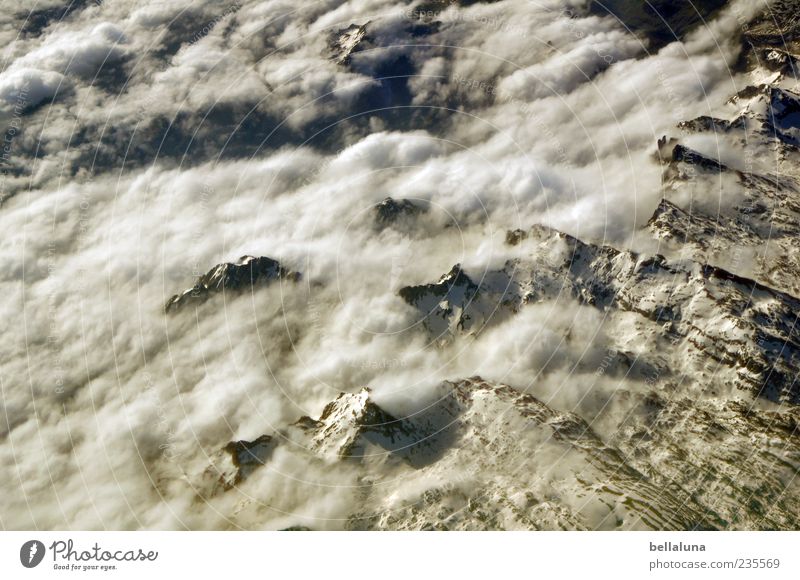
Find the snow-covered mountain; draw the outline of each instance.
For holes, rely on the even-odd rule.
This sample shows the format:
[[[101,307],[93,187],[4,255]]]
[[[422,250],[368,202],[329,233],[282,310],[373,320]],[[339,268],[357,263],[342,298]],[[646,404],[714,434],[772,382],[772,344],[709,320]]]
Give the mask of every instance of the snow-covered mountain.
[[[312,462],[356,462],[361,508],[350,515],[345,527],[360,529],[796,529],[800,510],[800,392],[797,380],[800,367],[800,267],[800,139],[800,97],[783,86],[795,57],[760,47],[770,57],[765,67],[752,70],[753,77],[768,74],[768,81],[733,96],[716,117],[706,116],[680,123],[673,134],[659,141],[657,154],[663,161],[663,199],[641,232],[654,236],[664,254],[643,254],[590,243],[540,225],[508,231],[505,242],[518,252],[501,269],[470,272],[457,264],[433,283],[402,287],[398,296],[416,310],[432,349],[443,348],[459,336],[477,336],[495,326],[507,323],[530,304],[584,303],[602,313],[613,352],[601,371],[621,378],[608,406],[624,401],[625,414],[617,419],[611,436],[599,436],[587,421],[508,386],[474,377],[442,382],[432,403],[413,415],[397,419],[374,402],[368,389],[339,396],[326,407],[318,420],[304,417],[278,438]],[[736,166],[683,144],[698,135],[710,135],[720,142],[769,155],[776,165]],[[412,204],[387,199],[376,210],[381,224],[399,216],[412,220],[418,213]],[[234,480],[262,475],[243,462]],[[643,377],[646,390],[628,387],[625,378]],[[736,252],[748,251],[748,263],[737,266]],[[225,448],[234,458],[243,443]],[[220,479],[230,481],[229,471],[220,469]]]

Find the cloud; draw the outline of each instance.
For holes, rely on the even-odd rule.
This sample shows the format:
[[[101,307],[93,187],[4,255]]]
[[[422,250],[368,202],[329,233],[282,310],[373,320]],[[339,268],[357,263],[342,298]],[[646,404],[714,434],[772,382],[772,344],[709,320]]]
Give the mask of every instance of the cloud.
[[[7,112],[17,111],[20,115],[26,110],[34,107],[45,101],[53,98],[64,82],[64,76],[60,73],[27,68],[22,68],[0,76],[0,98],[4,103]]]
[[[660,167],[650,160],[658,137],[730,96],[736,46],[715,46],[711,38],[733,34],[733,15],[651,56],[611,18],[567,16],[556,2],[503,1],[450,9],[423,39],[414,38],[399,3],[375,0],[343,3],[241,2],[237,10],[214,3],[108,2],[75,15],[37,37],[16,39],[0,78],[0,98],[9,117],[24,89],[28,110],[59,95],[50,106],[24,112],[11,159],[16,172],[2,183],[7,198],[0,209],[0,283],[6,327],[0,371],[0,476],[7,487],[0,500],[3,525],[10,528],[277,528],[298,523],[338,529],[358,505],[355,468],[312,464],[289,451],[279,450],[266,474],[241,488],[252,499],[236,494],[194,503],[196,477],[225,442],[274,432],[305,414],[314,416],[339,392],[369,385],[393,412],[411,412],[441,380],[479,374],[526,389],[558,406],[594,418],[617,383],[592,374],[619,333],[596,311],[571,302],[533,306],[476,339],[464,338],[443,349],[430,348],[414,324],[416,313],[397,296],[398,285],[430,283],[458,262],[482,272],[509,257],[505,231],[542,222],[594,240],[625,243],[652,212],[660,196]],[[246,254],[270,256],[303,273],[303,281],[209,301],[193,313],[166,318],[161,306],[210,267]],[[378,41],[422,45],[374,52],[352,68],[338,65],[327,51],[330,30],[369,21]],[[409,105],[380,113],[367,98],[387,86],[371,75],[377,65],[400,54],[408,58],[416,75],[408,83]],[[371,208],[388,196],[431,203],[416,232],[375,228]],[[94,77],[107,66],[125,73],[122,82],[97,87]]]
[[[111,22],[102,22],[84,30],[59,32],[54,32],[47,36],[43,44],[37,49],[16,60],[12,65],[12,69],[18,67],[33,67],[43,70],[53,71],[68,75],[75,75],[91,80],[105,63],[116,63],[124,58],[127,40],[121,28]]]

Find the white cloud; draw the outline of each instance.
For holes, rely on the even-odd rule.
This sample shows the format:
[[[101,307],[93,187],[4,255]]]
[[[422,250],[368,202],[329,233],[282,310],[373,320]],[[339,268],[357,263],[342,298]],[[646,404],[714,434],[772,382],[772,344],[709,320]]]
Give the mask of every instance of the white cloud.
[[[682,118],[690,118],[729,96],[735,46],[709,52],[708,30],[639,61],[643,47],[609,19],[565,19],[554,2],[505,1],[456,11],[429,40],[433,46],[408,51],[423,76],[409,82],[413,106],[458,109],[415,128],[392,127],[367,134],[357,128],[327,148],[295,147],[290,143],[232,160],[215,158],[236,123],[252,108],[287,125],[303,141],[317,124],[340,121],[377,81],[334,63],[326,52],[328,30],[367,20],[400,22],[395,2],[244,2],[202,37],[161,60],[154,54],[166,27],[188,4],[108,2],[37,38],[20,41],[0,78],[0,98],[10,109],[24,86],[31,106],[50,98],[67,79],[74,93],[28,119],[14,155],[34,176],[13,182],[18,193],[0,208],[0,284],[4,331],[0,423],[0,476],[14,490],[0,497],[3,524],[9,528],[188,527],[314,525],[338,527],[358,500],[346,487],[357,475],[345,467],[316,466],[281,450],[271,465],[275,475],[254,480],[242,490],[258,498],[283,497],[284,516],[268,509],[236,512],[237,497],[226,496],[198,508],[184,476],[198,473],[226,441],[269,433],[304,414],[315,415],[337,392],[371,384],[394,409],[412,408],[439,380],[479,374],[526,387],[541,372],[537,393],[564,407],[585,411],[597,403],[575,382],[602,357],[607,334],[600,313],[571,303],[527,308],[516,321],[440,350],[425,348],[425,336],[407,329],[416,314],[396,296],[397,285],[432,282],[457,262],[478,268],[504,260],[504,231],[541,222],[596,239],[625,240],[651,213],[660,195],[660,168],[649,160],[657,139]],[[304,274],[303,284],[275,286],[248,296],[213,300],[193,314],[165,318],[161,309],[167,297],[190,286],[198,273],[244,254],[271,255]],[[203,125],[209,153],[187,165],[153,154],[132,169],[121,164],[134,135],[173,117],[184,112],[189,133]],[[387,196],[431,201],[432,210],[415,234],[374,228],[370,208]],[[119,63],[130,58],[132,81],[119,95],[105,95],[88,86],[103,62]],[[197,7],[198,31],[222,11],[214,2]],[[111,160],[86,181],[90,164],[108,150]],[[205,115],[224,104],[233,119]],[[728,19],[710,31],[727,36],[732,25]],[[572,327],[593,331],[561,341]],[[273,127],[249,128],[263,140]],[[296,486],[291,478],[302,476],[312,483]],[[392,123],[375,115],[374,127]]]
[[[91,79],[105,63],[115,63],[124,57],[127,40],[120,27],[110,22],[102,22],[85,30],[71,31],[59,31],[47,36],[42,46],[14,62],[12,69],[18,67],[33,67],[69,75],[76,75]]]
[[[26,68],[22,68],[0,75],[0,98],[3,102],[7,111],[16,109],[21,112],[55,96],[57,92],[65,81],[63,75],[56,72]]]

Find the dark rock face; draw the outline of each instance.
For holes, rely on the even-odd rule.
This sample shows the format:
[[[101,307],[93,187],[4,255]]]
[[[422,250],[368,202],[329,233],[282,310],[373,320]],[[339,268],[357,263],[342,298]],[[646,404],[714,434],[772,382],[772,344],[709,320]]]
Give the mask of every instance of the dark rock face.
[[[230,442],[223,448],[213,455],[210,466],[205,470],[204,477],[211,482],[211,495],[230,490],[241,484],[269,459],[277,443],[271,436],[263,435],[252,441],[243,440]]]
[[[706,116],[702,116],[690,121],[684,121],[678,124],[678,128],[688,131],[699,132],[725,132],[734,129],[746,130],[746,120],[744,116],[738,117],[732,121]]]
[[[711,245],[723,243],[734,244],[747,244],[753,235],[753,231],[744,224],[721,215],[710,216],[698,211],[687,212],[664,198],[646,225],[660,238],[673,240],[681,244],[697,244],[700,249],[709,249]]]
[[[796,56],[778,48],[767,47],[769,48],[754,49],[754,62],[764,67],[773,72],[777,72],[785,76],[797,78],[800,71],[800,63]]]
[[[378,226],[383,227],[394,224],[400,221],[411,219],[425,212],[428,209],[408,199],[395,200],[389,196],[375,207],[375,219]]]
[[[800,356],[800,332],[794,324],[800,301],[792,296],[721,268],[684,260],[669,260],[660,255],[645,256],[587,243],[548,228],[534,227],[524,236],[511,236],[524,248],[531,248],[528,257],[508,261],[503,269],[484,273],[479,283],[475,283],[458,265],[436,283],[403,288],[399,294],[407,303],[417,308],[424,326],[437,342],[461,334],[476,334],[509,318],[529,303],[569,298],[607,313],[613,311],[634,313],[642,318],[645,325],[667,326],[671,345],[685,344],[688,352],[700,359],[710,359],[731,372],[730,384],[741,390],[769,400],[796,403],[800,402],[800,389],[791,378]],[[651,227],[678,238],[707,237],[714,227],[725,228],[725,223],[715,225],[710,219],[693,216],[666,202],[662,202],[651,221]],[[741,231],[731,227],[724,233],[734,240]]]
[[[226,292],[242,292],[259,285],[265,285],[277,280],[283,279],[294,282],[298,281],[300,277],[298,273],[287,270],[277,261],[267,257],[242,256],[236,263],[224,263],[218,265],[199,278],[194,286],[180,294],[175,295],[165,304],[165,313],[175,312],[188,304],[197,305],[204,302],[214,294]]]
[[[507,245],[513,246],[517,245],[527,238],[527,231],[520,229],[507,231],[505,241]]]
[[[234,486],[238,484],[257,468],[263,465],[274,447],[273,438],[267,435],[263,435],[252,441],[242,440],[228,443],[223,450],[230,455],[231,461],[236,470],[232,481],[227,482],[230,486]]]
[[[692,150],[681,143],[681,139],[670,139],[671,154],[663,175],[664,190],[671,199],[664,200],[648,223],[649,229],[672,250],[687,252],[701,262],[722,263],[723,267],[737,271],[752,260],[744,256],[756,253],[754,272],[746,275],[765,285],[795,296],[800,296],[800,254],[796,241],[800,231],[800,173],[797,168],[797,154],[800,143],[800,95],[779,86],[784,77],[778,74],[775,83],[748,87],[730,99],[725,106],[730,114],[729,118],[704,116],[680,123],[678,127],[684,135],[712,134],[722,148],[745,151],[737,166],[727,166],[709,156]],[[692,207],[681,207],[674,199],[693,199]],[[758,158],[766,152],[771,161],[765,164]],[[733,205],[724,200],[737,195],[738,201]],[[727,174],[724,189],[719,178],[722,173]]]
[[[418,450],[412,448],[420,443],[421,434],[406,420],[396,418],[373,402],[370,390],[366,388],[355,394],[343,393],[325,407],[317,421],[311,420],[307,417],[301,418],[296,424],[305,430],[309,440],[308,448],[324,456],[342,458],[361,458],[368,454],[368,449],[372,447],[409,459],[409,454]]]
[[[702,169],[712,171],[723,172],[729,169],[716,160],[712,159],[682,145],[676,145],[673,150],[671,159],[675,162],[684,162],[690,165],[695,165]]]
[[[458,263],[436,283],[400,288],[399,296],[410,305],[416,307],[423,317],[421,322],[436,340],[445,340],[454,332],[468,331],[484,324],[487,306],[484,300],[477,300],[479,296],[479,287],[462,269]]]

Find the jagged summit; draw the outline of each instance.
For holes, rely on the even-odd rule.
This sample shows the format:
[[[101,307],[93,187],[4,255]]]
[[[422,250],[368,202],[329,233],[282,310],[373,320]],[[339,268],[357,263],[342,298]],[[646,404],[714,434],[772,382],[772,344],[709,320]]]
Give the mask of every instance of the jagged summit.
[[[403,222],[407,224],[410,220],[426,212],[427,208],[419,203],[408,199],[402,199],[396,200],[390,197],[388,197],[375,206],[375,216],[376,224],[380,227],[385,227]]]
[[[212,465],[205,471],[205,476],[213,481],[212,493],[229,490],[239,485],[257,469],[266,463],[277,442],[270,435],[262,435],[252,441],[243,440],[230,442],[212,458]]]
[[[247,256],[243,256],[233,263],[223,263],[216,266],[200,277],[194,286],[170,298],[165,305],[165,313],[175,312],[188,304],[199,304],[205,301],[214,294],[225,292],[240,292],[261,284],[268,284],[274,281],[282,279],[294,282],[300,279],[300,274],[286,269],[276,260],[266,257]]]
[[[742,91],[726,105],[729,116],[702,117],[678,125],[685,136],[712,133],[719,144],[718,150],[730,149],[742,151],[740,166],[728,166],[709,156],[693,151],[676,139],[672,139],[673,152],[663,177],[665,199],[671,203],[671,208],[658,207],[648,226],[654,235],[666,243],[665,250],[688,254],[698,260],[736,271],[746,267],[746,276],[795,296],[800,296],[800,248],[796,242],[800,233],[800,172],[797,161],[800,132],[800,96],[781,86],[779,77],[774,82],[750,87]],[[678,200],[694,199],[691,207],[682,207]],[[727,177],[722,186],[721,173]]]
[[[800,402],[800,390],[791,378],[800,359],[800,331],[794,323],[800,304],[793,296],[717,267],[689,260],[669,260],[662,255],[645,256],[587,243],[546,228],[533,228],[526,236],[512,235],[512,239],[531,251],[526,257],[508,261],[503,269],[484,273],[478,285],[457,266],[437,283],[403,288],[399,296],[416,308],[426,329],[438,341],[448,341],[461,334],[477,334],[486,328],[503,322],[530,303],[571,300],[605,311],[629,312],[639,317],[641,325],[673,345],[682,345],[676,353],[675,368],[685,367],[686,375],[693,375],[692,366],[700,361],[715,361],[724,381],[747,393],[778,401]],[[665,200],[658,208],[650,226],[674,237],[703,236],[714,224],[690,216]],[[660,225],[674,217],[684,226],[684,230],[660,230]]]
[[[768,94],[769,101],[767,130],[771,132],[776,138],[785,143],[796,147],[800,146],[800,96],[793,92],[776,87],[770,87]]]
[[[352,54],[364,49],[365,45],[369,44],[370,40],[367,33],[368,22],[362,25],[353,24],[343,29],[333,32],[329,40],[329,49],[331,53],[331,57],[337,64],[344,65],[350,64]]]
[[[721,119],[709,116],[701,116],[689,121],[683,121],[678,124],[678,128],[690,132],[711,132],[715,133],[720,132],[727,132],[733,130],[745,130],[747,127],[747,116],[741,115],[732,120]]]
[[[318,420],[313,423],[310,447],[321,455],[340,457],[350,457],[363,455],[368,442],[392,446],[395,432],[402,429],[400,422],[373,402],[368,388],[364,388],[356,394],[343,393],[325,407]]]
[[[478,285],[463,271],[460,264],[456,264],[449,272],[441,276],[438,282],[419,286],[411,286],[400,288],[399,295],[402,299],[425,315],[423,322],[426,327],[437,339],[441,339],[453,332],[472,330],[474,324],[476,311],[480,307],[474,303],[479,291]]]
[[[746,471],[745,484],[730,476],[735,456],[751,448],[751,435],[777,438],[784,444],[774,451],[788,460],[797,454],[796,418],[772,413],[749,430],[741,422],[754,411],[734,404],[711,404],[682,398],[638,395],[640,411],[629,416],[615,445],[603,441],[585,420],[573,413],[559,411],[530,395],[506,385],[475,377],[441,383],[438,388],[439,398],[413,416],[397,419],[374,402],[368,389],[340,395],[327,406],[318,420],[300,420],[308,444],[309,461],[348,462],[360,471],[362,484],[360,509],[350,515],[348,527],[355,529],[715,529],[731,525],[753,528],[791,525],[796,519],[796,499],[787,497],[782,505],[768,514],[754,507],[741,512],[750,486],[761,482],[780,494],[784,472],[764,468],[771,460],[768,454],[751,454],[753,464],[735,467]],[[686,432],[707,432],[718,444],[681,448]],[[734,427],[721,439],[713,430],[714,415],[733,422]],[[397,504],[396,493],[418,486],[423,492]],[[254,470],[234,485],[246,485],[251,479],[268,476],[269,471]],[[726,499],[720,502],[710,490],[712,485],[723,489]],[[270,456],[261,456],[259,464],[269,465]],[[256,498],[243,500],[242,509],[254,502]]]
[[[730,169],[715,159],[706,156],[683,145],[678,144],[673,148],[671,157],[673,162],[677,163],[681,162],[701,168],[701,169],[713,172],[726,172]]]
[[[529,389],[475,376],[434,385],[420,408],[406,417],[367,388],[333,396],[317,418],[306,416],[252,441],[233,442],[218,451],[221,479],[207,493],[222,494],[239,485],[250,495],[236,509],[258,509],[260,485],[288,455],[305,466],[353,474],[346,484],[357,498],[342,528],[369,529],[796,529],[800,524],[800,386],[797,381],[800,364],[800,245],[800,99],[789,84],[798,64],[793,43],[777,47],[774,32],[762,19],[737,66],[751,85],[708,114],[682,122],[657,143],[663,174],[659,203],[639,233],[654,237],[631,250],[587,241],[543,225],[507,231],[508,259],[501,267],[480,269],[458,264],[431,281],[407,280],[394,299],[405,302],[411,330],[429,339],[428,348],[462,347],[489,329],[500,347],[523,323],[549,309],[561,318],[576,312],[602,322],[602,340],[609,350],[601,364],[580,339],[574,320],[556,339],[582,353],[565,363],[535,362]],[[379,25],[352,25],[335,33],[330,47],[336,63],[375,77],[405,77],[380,68],[381,50],[362,53],[387,39]],[[385,227],[426,233],[421,215],[427,207],[408,199],[385,198],[371,215],[374,236],[392,239]],[[599,412],[549,396],[547,381],[561,373],[569,365],[563,389],[584,388],[603,401]],[[206,288],[250,285],[248,275],[202,284]],[[627,18],[647,17],[638,8],[612,3]],[[687,20],[680,22],[682,34],[696,25]],[[655,29],[654,44],[670,40]],[[648,35],[647,18],[637,28]],[[285,275],[264,275],[266,281]]]

